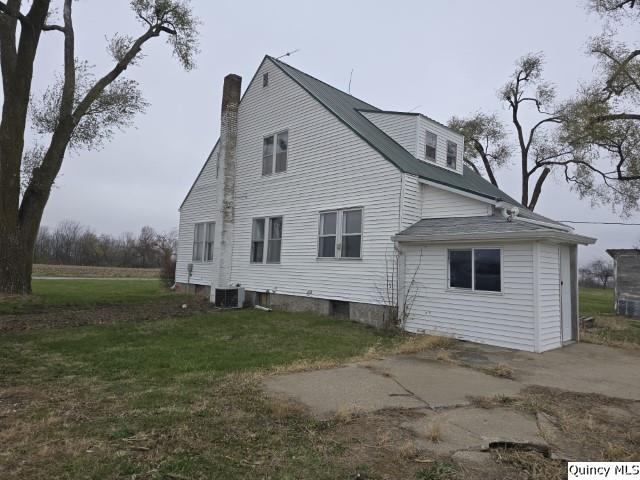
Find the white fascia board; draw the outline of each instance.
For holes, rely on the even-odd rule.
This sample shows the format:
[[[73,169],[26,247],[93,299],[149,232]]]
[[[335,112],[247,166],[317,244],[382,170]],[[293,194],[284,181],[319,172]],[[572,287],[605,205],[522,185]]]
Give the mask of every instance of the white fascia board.
[[[424,184],[463,196],[495,206],[500,202],[493,199],[479,195],[474,194],[469,192],[444,185],[439,183],[424,179],[419,177],[418,182]]]
[[[511,233],[497,232],[469,233],[452,234],[430,235],[396,235],[391,238],[393,242],[404,243],[439,243],[444,242],[459,243],[495,241],[526,240],[546,240],[567,243],[590,245],[596,242],[594,238],[557,231],[540,231],[534,230],[532,231],[510,232]]]

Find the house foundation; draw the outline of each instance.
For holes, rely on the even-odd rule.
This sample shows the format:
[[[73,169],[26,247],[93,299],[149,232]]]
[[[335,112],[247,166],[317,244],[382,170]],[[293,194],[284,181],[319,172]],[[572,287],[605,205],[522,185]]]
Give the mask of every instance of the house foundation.
[[[249,308],[259,305],[277,310],[291,312],[307,312],[341,318],[379,328],[383,327],[385,323],[385,315],[387,308],[382,305],[300,296],[275,293],[246,290],[244,307]],[[210,296],[210,287],[205,285],[198,285],[182,283],[176,283],[176,291],[206,297]]]

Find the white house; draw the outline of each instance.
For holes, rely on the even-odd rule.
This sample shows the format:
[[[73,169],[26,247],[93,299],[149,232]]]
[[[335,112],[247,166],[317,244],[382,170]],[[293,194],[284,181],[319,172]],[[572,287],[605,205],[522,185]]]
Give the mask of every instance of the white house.
[[[382,111],[267,55],[240,98],[241,78],[232,74],[225,78],[219,139],[180,208],[180,226],[176,281],[179,287],[207,293],[219,305],[262,303],[291,310],[307,310],[344,316],[376,325],[381,320],[390,265],[397,258],[400,305],[413,304],[403,321],[408,331],[435,333],[478,342],[540,352],[577,339],[577,244],[591,244],[596,240],[573,233],[571,228],[529,211],[463,164],[463,136],[422,114]]]

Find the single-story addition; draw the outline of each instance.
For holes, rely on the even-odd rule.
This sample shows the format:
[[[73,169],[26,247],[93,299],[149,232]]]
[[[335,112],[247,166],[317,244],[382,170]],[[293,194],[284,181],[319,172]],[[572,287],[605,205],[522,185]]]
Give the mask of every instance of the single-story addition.
[[[640,249],[608,249],[607,252],[614,260],[614,293],[616,314],[625,315],[636,317],[640,317]]]
[[[241,97],[241,77],[228,74],[223,87],[220,136],[181,206],[176,279],[177,287],[205,293],[219,306],[233,306],[259,304],[296,311],[304,310],[346,316],[353,320],[379,325],[391,298],[402,314],[402,325],[410,332],[434,333],[482,343],[540,352],[577,340],[577,245],[594,243],[594,239],[575,234],[571,228],[530,211],[463,164],[464,139],[460,134],[422,114],[381,110],[267,55]]]

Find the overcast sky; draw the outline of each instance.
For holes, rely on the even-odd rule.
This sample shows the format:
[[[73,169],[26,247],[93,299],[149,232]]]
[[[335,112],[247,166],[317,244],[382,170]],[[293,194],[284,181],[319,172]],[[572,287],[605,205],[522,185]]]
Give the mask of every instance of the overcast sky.
[[[584,10],[584,0],[531,0],[365,1],[223,1],[193,0],[193,7],[201,22],[201,50],[196,71],[183,72],[164,41],[156,41],[144,50],[147,57],[126,74],[140,82],[151,108],[136,119],[136,127],[118,134],[100,151],[71,154],[66,159],[44,215],[43,224],[52,226],[64,219],[76,220],[99,232],[117,234],[149,225],[162,231],[177,227],[179,206],[217,138],[222,81],[227,72],[242,75],[245,88],[265,54],[279,56],[291,50],[300,50],[284,61],[345,91],[353,68],[352,94],[381,108],[392,110],[416,110],[444,123],[451,115],[464,115],[480,109],[507,117],[507,112],[498,102],[496,92],[513,70],[515,59],[531,51],[543,51],[546,56],[545,77],[556,85],[561,99],[572,95],[578,83],[592,77],[593,62],[585,53],[587,39],[601,30],[601,20]],[[105,37],[117,32],[135,34],[141,30],[125,0],[82,0],[73,4],[78,56],[94,64],[99,75],[112,65],[105,51]],[[588,200],[579,200],[561,179],[548,182],[537,211],[558,220],[621,221],[609,207],[592,208]],[[604,255],[604,248],[631,247],[640,240],[640,227],[579,225],[576,231],[599,238],[597,245],[581,249],[581,263]],[[56,32],[43,33],[36,72],[35,91],[43,89],[62,65],[61,36]],[[500,172],[501,188],[519,199],[518,176],[511,171]],[[640,214],[623,221],[640,223]]]

